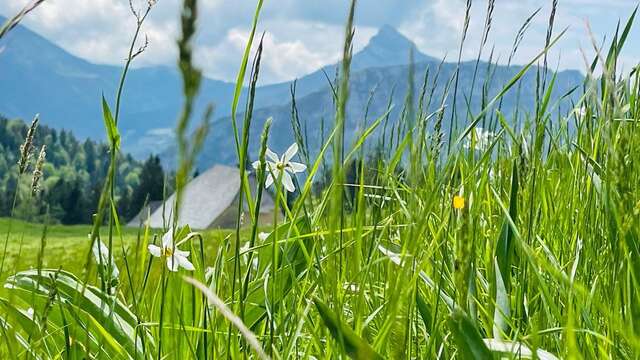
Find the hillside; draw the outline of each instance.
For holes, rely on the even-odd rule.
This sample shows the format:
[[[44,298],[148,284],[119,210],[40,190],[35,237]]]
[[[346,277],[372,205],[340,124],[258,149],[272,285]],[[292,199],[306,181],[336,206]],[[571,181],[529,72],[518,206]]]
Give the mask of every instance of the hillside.
[[[19,179],[20,190],[15,215],[24,219],[41,220],[48,211],[50,222],[59,222],[67,224],[90,223],[107,171],[110,159],[109,148],[106,144],[96,142],[89,139],[79,140],[71,132],[64,130],[56,130],[44,125],[37,128],[34,139],[36,158],[41,146],[46,144],[47,152],[41,184],[42,191],[35,198],[31,198],[31,183],[34,158],[31,166],[25,174],[19,178],[17,166],[21,146],[24,141],[29,125],[20,120],[8,120],[0,115],[0,217],[9,216],[17,183]],[[116,190],[118,194],[132,192],[140,183],[142,164],[128,155],[121,155],[119,162]]]
[[[23,26],[19,26],[0,42],[0,92],[7,95],[0,98],[0,112],[10,117],[30,118],[36,113],[41,113],[43,123],[59,129],[70,130],[80,138],[104,139],[104,131],[101,118],[100,98],[103,93],[109,98],[115,91],[120,74],[120,67],[93,64],[73,55]],[[122,130],[124,149],[140,158],[172,144],[172,131],[181,103],[181,87],[178,73],[172,68],[159,66],[131,70],[127,79],[120,126]],[[409,61],[409,54],[412,49],[416,62],[438,63],[436,59],[419,52],[413,43],[389,26],[383,26],[366,47],[353,57],[353,71],[406,65]],[[216,106],[216,117],[223,118],[229,115],[234,84],[205,78],[199,100],[197,109],[202,110],[207,102],[213,102]],[[290,101],[290,82],[261,86],[257,91],[256,108],[267,108],[285,106]],[[325,73],[332,77],[335,73],[336,65],[329,65],[297,80],[297,96],[304,97],[328,88]]]
[[[410,67],[406,65],[399,65],[376,68],[369,68],[353,73],[350,86],[352,90],[347,108],[347,122],[345,126],[345,138],[348,145],[363,128],[363,124],[369,124],[386,112],[389,102],[394,106],[389,117],[388,130],[398,123],[407,92]],[[464,100],[469,97],[476,62],[461,63],[460,74],[460,92],[457,104],[458,120],[457,129],[464,127],[468,108],[474,113],[481,111],[483,86],[487,82],[487,98],[491,98],[501,91],[505,84],[522,69],[518,66],[498,66],[481,62],[469,106]],[[297,92],[296,105],[302,127],[305,132],[312,157],[320,150],[323,132],[327,137],[333,124],[335,111],[331,89],[327,85],[318,91],[302,96]],[[252,159],[258,158],[259,138],[265,120],[272,116],[273,120],[269,147],[281,153],[294,141],[291,101],[285,105],[266,107],[255,110],[251,131],[253,140],[250,144],[250,154]],[[227,135],[232,133],[231,121],[228,117],[216,121],[197,164],[201,168],[207,168],[216,163],[233,165],[237,163],[233,138]],[[436,111],[440,106],[446,91],[447,80],[453,77],[457,66],[451,63],[440,64],[431,60],[414,65],[414,90],[416,99],[427,70],[431,75],[429,81],[430,87],[439,67],[439,79],[432,92],[428,90],[425,103],[430,103],[429,112]],[[512,114],[518,109],[521,113],[520,122],[533,112],[536,96],[536,73],[543,70],[534,67],[522,78],[521,83],[504,96],[501,111],[506,114]],[[583,76],[577,71],[558,72],[551,98],[553,103],[583,81]],[[443,128],[446,134],[451,125],[452,94],[444,102],[447,109],[443,123]],[[175,147],[170,147],[160,156],[169,167],[174,165]],[[566,108],[577,97],[577,93],[561,103]],[[384,129],[381,125],[371,137],[375,138],[381,136]],[[365,120],[365,111],[368,107],[368,114]]]
[[[0,113],[10,117],[30,118],[39,112],[43,123],[58,129],[71,131],[80,138],[105,139],[100,103],[102,93],[110,100],[116,89],[121,70],[118,66],[97,65],[76,57],[44,38],[23,26],[19,26],[0,42],[0,94]],[[174,69],[160,66],[132,70],[127,80],[122,107],[121,129],[125,150],[134,150],[138,158],[148,153],[147,149],[140,150],[139,140],[144,140],[145,136],[163,133],[160,129],[173,128],[181,102],[181,88],[179,76]],[[217,99],[219,103],[228,103],[234,85],[220,81],[208,80],[203,84],[204,93],[202,98]],[[0,24],[5,20],[0,16]]]
[[[72,55],[40,36],[24,27],[19,27],[0,43],[4,49],[0,54],[0,92],[7,95],[0,98],[0,111],[11,117],[28,118],[39,112],[44,123],[56,128],[68,130],[80,138],[104,139],[104,134],[99,103],[101,93],[114,94],[120,71],[119,67],[93,64]],[[370,93],[376,88],[369,110],[370,119],[384,113],[393,88],[392,102],[396,107],[390,118],[395,120],[406,95],[410,53],[412,52],[415,63],[415,83],[420,86],[426,69],[434,76],[441,61],[417,50],[415,44],[390,26],[383,26],[366,47],[354,55],[352,89],[346,133],[348,140],[361,123]],[[132,69],[127,80],[120,124],[124,149],[140,159],[151,153],[161,153],[165,163],[171,166],[174,160],[173,137],[172,129],[181,104],[180,81],[176,71],[168,66]],[[208,101],[216,105],[216,123],[198,164],[201,169],[217,163],[232,164],[236,163],[232,138],[228,137],[230,129],[229,113],[234,84],[205,78],[196,111],[202,110]],[[327,77],[335,76],[337,65],[329,65],[297,80],[296,94],[303,127],[311,134],[319,134],[321,118],[331,124],[334,109]],[[256,94],[255,134],[260,131],[263,121],[269,117],[275,118],[271,142],[275,149],[282,150],[293,141],[290,119],[291,109],[291,81],[258,87]],[[482,86],[488,76],[492,78],[488,94],[493,95],[518,71],[519,67],[492,66],[488,73],[488,63],[481,62],[470,103],[472,112],[480,109]],[[530,111],[535,98],[535,79],[534,70],[522,80],[520,104],[514,91],[504,98],[503,109],[508,112],[520,107],[525,111]],[[462,63],[459,88],[458,111],[464,114],[467,110],[465,97],[470,95],[475,62]],[[455,72],[456,64],[443,63],[432,101],[432,111],[439,105],[448,80]],[[578,71],[562,71],[558,75],[555,97],[582,83],[583,77]],[[320,136],[313,136],[309,144],[313,151],[319,148]],[[253,156],[258,144],[252,141]],[[447,103],[450,107],[453,96],[449,95]]]

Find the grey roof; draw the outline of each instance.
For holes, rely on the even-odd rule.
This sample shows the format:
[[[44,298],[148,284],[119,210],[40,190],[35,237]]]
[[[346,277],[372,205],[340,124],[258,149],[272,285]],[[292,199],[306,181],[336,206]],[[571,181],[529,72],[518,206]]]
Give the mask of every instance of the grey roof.
[[[139,227],[141,223],[144,224],[151,214],[161,207],[164,201],[149,201],[139,212],[136,216],[131,219],[127,224],[128,227]]]
[[[195,178],[185,186],[178,222],[178,226],[188,225],[193,229],[206,229],[215,225],[217,219],[230,210],[237,214],[236,209],[230,209],[232,205],[236,206],[240,187],[240,176],[239,169],[221,165],[216,165]],[[152,228],[164,228],[173,216],[173,209],[176,195],[172,194],[163,205],[159,207],[150,215],[149,224]],[[260,211],[266,212],[274,210],[273,199],[265,191]],[[250,177],[252,189],[255,185],[255,181]]]

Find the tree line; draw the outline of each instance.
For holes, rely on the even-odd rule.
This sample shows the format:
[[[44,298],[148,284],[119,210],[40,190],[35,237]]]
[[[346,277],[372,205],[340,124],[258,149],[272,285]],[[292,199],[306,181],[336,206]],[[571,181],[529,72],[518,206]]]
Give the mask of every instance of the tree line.
[[[109,148],[106,144],[89,139],[80,140],[67,130],[56,130],[46,126],[38,126],[32,142],[36,148],[46,145],[46,159],[42,171],[41,190],[35,196],[31,190],[31,176],[19,175],[18,164],[21,146],[25,140],[29,125],[22,120],[0,117],[0,217],[14,216],[29,221],[47,221],[52,223],[73,224],[83,224],[91,222],[109,165]],[[165,189],[166,175],[159,158],[151,155],[145,162],[137,161],[129,154],[121,153],[119,157],[115,190],[118,200],[118,211],[121,221],[126,221],[135,216],[147,201],[163,200],[165,192],[170,193],[171,189]]]

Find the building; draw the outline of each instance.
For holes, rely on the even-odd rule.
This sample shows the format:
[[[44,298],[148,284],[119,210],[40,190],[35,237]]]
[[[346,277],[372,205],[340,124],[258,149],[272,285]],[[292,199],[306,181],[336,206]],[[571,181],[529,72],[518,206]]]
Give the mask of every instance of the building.
[[[178,226],[188,225],[195,230],[200,230],[214,228],[232,228],[236,227],[240,186],[240,173],[239,169],[221,165],[216,165],[189,182],[184,189],[178,222]],[[168,228],[171,224],[176,194],[174,193],[165,202],[153,203],[141,210],[141,213],[129,222],[127,226],[136,227],[148,220],[150,228]],[[260,224],[273,222],[274,200],[270,193],[264,190],[261,204],[259,220]],[[250,220],[250,214],[245,200],[243,220],[248,224]],[[256,181],[254,176],[250,174],[249,180],[253,192],[256,188]]]

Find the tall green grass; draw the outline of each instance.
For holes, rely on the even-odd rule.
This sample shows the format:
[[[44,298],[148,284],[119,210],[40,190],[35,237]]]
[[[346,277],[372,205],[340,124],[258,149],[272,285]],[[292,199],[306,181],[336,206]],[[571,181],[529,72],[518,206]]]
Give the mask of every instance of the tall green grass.
[[[88,244],[104,244],[106,249],[95,258],[89,250],[84,270],[72,273],[65,267],[48,269],[38,260],[33,269],[4,278],[8,297],[0,299],[2,358],[459,358],[459,359],[513,358],[635,359],[640,356],[640,75],[637,70],[622,74],[617,64],[636,14],[617,30],[606,52],[597,46],[584,83],[573,91],[581,93],[570,111],[559,115],[560,102],[551,97],[556,77],[546,69],[547,52],[564,33],[554,33],[556,2],[549,19],[549,31],[540,53],[491,98],[484,85],[482,111],[445,112],[446,105],[469,95],[458,89],[459,72],[450,79],[440,79],[439,67],[425,74],[411,74],[404,104],[390,104],[388,110],[370,122],[350,144],[345,137],[356,2],[352,1],[346,22],[343,58],[334,89],[335,119],[316,158],[310,158],[294,100],[292,110],[296,141],[307,168],[296,197],[283,188],[283,174],[267,164],[270,120],[261,134],[251,133],[254,91],[259,77],[262,42],[252,63],[251,51],[263,1],[258,1],[249,42],[241,60],[232,108],[233,134],[241,167],[241,211],[247,203],[248,217],[238,214],[236,231],[215,244],[212,235],[177,227],[179,210],[170,215],[165,229],[140,229],[135,241],[122,241],[126,234],[121,228],[114,204],[114,171],[108,172]],[[179,64],[184,84],[184,107],[175,132],[179,143],[176,208],[208,128],[209,109],[192,142],[187,132],[194,116],[193,102],[198,92],[202,72],[192,64],[192,39],[196,31],[198,2],[184,0],[181,19]],[[502,96],[517,89],[526,71],[539,70],[537,110],[531,115],[501,113]],[[111,142],[112,169],[116,168],[120,137],[118,135],[118,109],[128,65],[135,57],[134,48],[146,15],[136,15],[137,26],[113,115],[107,102],[103,101],[105,125]],[[161,245],[163,236],[173,239],[164,250],[190,252],[188,258],[196,270],[170,272],[164,258],[150,257],[148,244]],[[259,205],[270,175],[278,210],[269,229],[258,228]],[[241,123],[237,121],[240,96],[249,73],[249,96]],[[494,1],[488,3],[480,60],[493,21]],[[311,191],[326,164],[332,169],[324,191]],[[250,160],[260,160],[256,169],[259,186],[255,189],[244,167]],[[510,64],[537,10],[515,36]],[[261,141],[260,159],[248,159],[248,143]],[[433,88],[440,81],[448,83],[443,98],[435,98]],[[398,119],[389,118],[393,106],[403,107]],[[43,234],[39,252],[46,252],[46,231]],[[430,104],[441,104],[441,110],[430,113]],[[464,27],[459,54],[465,44],[467,27]],[[465,24],[469,24],[471,2],[468,2]]]

